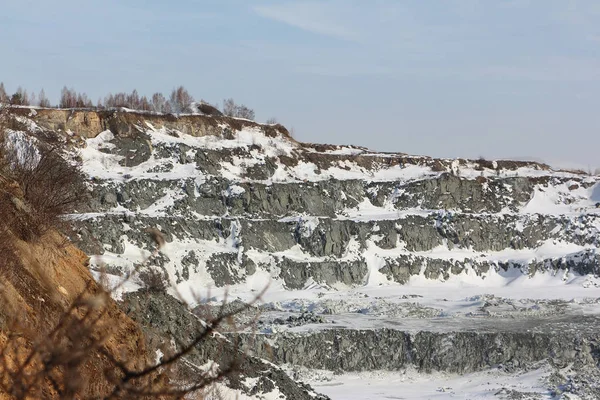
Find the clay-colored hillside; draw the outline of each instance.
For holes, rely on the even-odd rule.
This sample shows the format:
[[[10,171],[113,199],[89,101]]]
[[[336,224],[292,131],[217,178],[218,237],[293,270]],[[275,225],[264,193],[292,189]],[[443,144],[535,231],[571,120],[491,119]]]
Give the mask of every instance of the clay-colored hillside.
[[[281,125],[261,125],[254,121],[220,116],[210,116],[198,114],[159,114],[155,113],[122,109],[110,109],[106,110],[94,109],[66,109],[19,107],[14,107],[9,110],[14,116],[35,120],[39,127],[49,131],[66,133],[76,137],[93,138],[103,131],[110,130],[124,136],[128,136],[134,134],[150,125],[159,128],[174,130],[198,137],[213,135],[219,135],[224,127],[229,128],[232,132],[247,127],[263,127],[271,137],[280,135],[293,140],[286,128]]]
[[[137,370],[149,364],[143,336],[137,325],[121,311],[110,297],[106,295],[94,280],[86,266],[87,256],[54,230],[50,230],[41,237],[22,240],[22,232],[26,205],[21,199],[18,186],[0,178],[0,217],[3,221],[0,242],[0,399],[19,398],[43,399],[62,398],[103,398],[113,392],[114,386],[109,380],[119,376],[120,372],[114,365],[115,360]],[[142,382],[132,381],[132,386],[141,388]],[[123,394],[115,398],[124,398]]]

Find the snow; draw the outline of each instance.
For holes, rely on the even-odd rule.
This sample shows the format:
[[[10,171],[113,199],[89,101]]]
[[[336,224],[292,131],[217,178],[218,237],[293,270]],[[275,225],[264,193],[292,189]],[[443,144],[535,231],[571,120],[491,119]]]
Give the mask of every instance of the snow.
[[[362,154],[366,151],[363,149],[354,148],[350,147],[341,147],[334,150],[328,150],[324,152],[322,152],[323,154],[340,155],[345,155],[352,156]]]
[[[245,189],[242,187],[238,185],[231,185],[223,192],[224,196],[232,197],[233,196],[239,196],[244,193],[245,193]]]
[[[96,138],[86,139],[86,147],[79,149],[78,154],[81,157],[83,165],[82,170],[87,175],[98,179],[109,180],[116,182],[121,182],[132,179],[154,179],[159,177],[164,180],[174,180],[190,178],[198,179],[203,181],[204,177],[196,168],[195,163],[185,164],[181,164],[177,163],[172,165],[172,169],[166,172],[155,173],[156,168],[169,164],[170,159],[158,159],[152,158],[136,166],[123,166],[120,163],[125,157],[101,151],[113,148],[115,145],[109,142],[115,138],[109,130],[100,133]]]
[[[177,131],[156,127],[146,121],[143,126],[136,126],[150,137],[150,146],[175,146],[181,144],[191,147],[186,154],[191,157],[201,151],[242,148],[246,150],[243,156],[232,155],[232,162],[222,162],[219,175],[233,182],[254,182],[243,175],[248,168],[265,163],[266,158],[275,159],[282,155],[293,157],[301,151],[316,153],[314,149],[302,145],[283,136],[267,137],[260,126],[245,127],[241,130],[232,132],[228,138],[210,135],[193,136]],[[353,180],[360,179],[372,182],[397,182],[398,188],[388,201],[384,210],[367,209],[365,203],[353,213],[351,209],[348,214],[360,218],[391,218],[394,211],[392,205],[394,198],[402,193],[402,184],[438,176],[442,173],[434,171],[423,163],[430,159],[424,157],[402,156],[416,160],[417,165],[409,164],[389,166],[385,163],[376,164],[368,171],[350,159],[340,160],[326,169],[319,169],[314,163],[301,160],[297,165],[290,167],[280,163],[271,178],[259,182],[267,184],[278,182],[296,182],[303,181],[314,182],[332,179],[341,180]],[[115,138],[109,130],[99,134],[96,138],[86,139],[86,146],[78,151],[83,161],[85,173],[91,177],[119,182],[135,179],[181,180],[191,178],[202,184],[206,178],[196,167],[194,162],[181,164],[178,159],[153,157],[135,167],[126,167],[119,164],[124,157],[106,153],[115,146],[111,141]],[[586,189],[582,187],[570,192],[567,184],[545,188],[537,187],[532,200],[520,210],[521,213],[574,214],[594,207],[600,189]],[[481,176],[492,178],[523,176],[539,177],[552,176],[559,178],[581,177],[573,174],[542,169],[532,166],[500,171],[486,169],[477,171],[473,161],[459,167],[458,160],[445,160],[451,163],[451,168],[463,178],[475,179]],[[366,153],[364,149],[339,146],[322,153],[334,156],[351,156],[359,154],[364,157],[382,155],[375,153]],[[241,195],[244,189],[233,184],[226,194],[232,196]],[[567,197],[576,198],[568,205],[563,201]],[[403,210],[400,214],[410,214],[411,210]],[[385,156],[393,158],[394,154]]]
[[[246,400],[280,400],[285,398],[281,392],[275,387],[271,392],[265,393],[260,393],[259,395],[249,396],[241,390],[229,388],[224,384],[219,382],[214,384],[206,390],[202,392],[202,399],[207,400],[221,400],[225,399]]]
[[[36,167],[40,160],[40,153],[36,145],[36,139],[20,131],[16,131],[8,129],[6,132],[6,147],[9,152],[13,152],[17,163],[22,166],[27,166],[32,169]]]
[[[95,280],[105,285],[106,290],[110,292],[112,298],[119,301],[122,300],[122,294],[130,292],[134,292],[142,288],[142,286],[136,283],[131,280],[125,279],[121,276],[112,275],[105,272],[101,272],[98,270],[91,270],[92,275]]]
[[[389,284],[390,282],[385,275],[378,271],[385,266],[385,262],[383,258],[379,256],[374,243],[370,242],[364,258],[369,268],[367,282],[366,286],[379,286],[385,284]]]
[[[156,364],[160,363],[164,355],[160,349],[157,349],[155,352],[155,364]]]
[[[316,371],[306,374],[313,379],[307,380],[316,390],[329,396],[334,400],[368,400],[391,399],[434,400],[457,399],[498,399],[498,395],[504,389],[521,391],[538,395],[540,400],[545,399],[549,400],[554,398],[545,387],[542,380],[551,373],[546,367],[540,369],[524,373],[507,373],[500,370],[491,370],[464,375],[446,374],[442,373],[422,374],[410,369],[398,372],[374,371],[359,373],[353,373],[335,374],[329,371]]]

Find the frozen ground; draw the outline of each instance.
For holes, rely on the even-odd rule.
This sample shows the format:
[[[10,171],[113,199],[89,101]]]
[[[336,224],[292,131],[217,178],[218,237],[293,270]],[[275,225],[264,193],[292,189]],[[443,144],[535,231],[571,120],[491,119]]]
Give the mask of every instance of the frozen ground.
[[[266,293],[261,309],[260,322],[255,329],[265,333],[292,332],[308,334],[317,330],[346,328],[350,330],[387,328],[413,332],[424,331],[444,332],[457,331],[490,332],[509,332],[514,331],[567,334],[585,334],[593,337],[600,327],[600,289],[591,277],[575,277],[567,278],[539,275],[533,278],[523,277],[491,281],[485,286],[458,281],[441,283],[415,280],[407,285],[393,285],[370,287],[334,292],[317,289],[292,292],[274,289]],[[557,371],[545,361],[522,369],[504,369],[500,367],[464,375],[436,372],[430,374],[420,373],[411,367],[400,371],[372,371],[349,373],[339,373],[288,365],[287,369],[290,376],[308,383],[317,391],[337,400],[413,399],[417,400],[434,399],[574,400],[595,398],[556,391],[560,385],[552,385],[551,378]],[[228,294],[229,298],[248,299],[254,292],[233,291]],[[568,382],[571,375],[577,377],[577,372],[564,371],[561,382]],[[223,298],[218,295],[211,297],[213,301]]]
[[[436,373],[428,375],[424,375],[412,370],[397,372],[374,371],[361,373],[349,373],[337,375],[328,371],[306,371],[297,375],[308,381],[316,390],[329,396],[334,400],[370,400],[393,399],[434,400],[457,399],[510,399],[510,395],[515,392],[523,393],[523,397],[517,397],[524,400],[529,399],[549,400],[557,398],[545,388],[544,380],[551,372],[543,367],[536,370],[524,373],[507,373],[500,370],[493,370],[459,376],[450,374]]]

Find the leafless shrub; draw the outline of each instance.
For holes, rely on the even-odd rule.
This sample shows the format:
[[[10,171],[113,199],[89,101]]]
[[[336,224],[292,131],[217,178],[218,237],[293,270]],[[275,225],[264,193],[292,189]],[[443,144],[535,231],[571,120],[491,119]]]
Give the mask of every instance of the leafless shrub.
[[[435,172],[444,172],[447,170],[445,165],[439,160],[435,159],[431,165],[431,170]]]
[[[578,175],[588,175],[591,173],[588,171],[586,172],[585,170],[576,168],[564,168],[557,170],[560,172],[565,172]]]
[[[265,124],[269,125],[273,125],[278,124],[278,123],[277,119],[273,117],[274,118],[270,118],[266,120]]]
[[[5,176],[17,183],[23,194],[24,202],[22,207],[28,212],[23,213],[19,228],[23,239],[31,240],[42,236],[47,230],[64,225],[65,221],[63,216],[74,211],[77,206],[82,204],[87,194],[83,177],[78,166],[69,164],[60,154],[59,149],[41,144],[37,146],[31,142],[14,149],[14,143],[7,143],[2,140],[0,146],[2,150],[0,166],[5,166],[2,170]]]
[[[162,292],[166,291],[168,284],[167,278],[165,273],[157,268],[150,267],[144,269],[140,271],[138,275],[139,279],[143,282],[146,288],[151,291],[158,291]]]
[[[59,398],[73,398],[82,391],[85,384],[80,369],[94,351],[98,351],[102,347],[104,339],[96,334],[97,324],[104,314],[103,305],[106,300],[100,296],[96,298],[82,294],[60,319],[58,324],[42,338],[19,323],[13,321],[7,343],[0,350],[0,387],[7,393],[17,399],[27,399],[43,397],[41,389],[48,380]],[[26,350],[28,342],[32,344],[30,349]]]
[[[486,169],[495,169],[494,162],[489,160],[488,160],[482,156],[481,156],[477,159],[476,163],[475,170],[479,171],[483,171]]]
[[[14,257],[13,253],[14,249],[11,240],[6,239],[10,237],[12,228],[15,224],[15,216],[13,210],[14,206],[11,201],[10,193],[3,190],[0,194],[0,215],[2,216],[0,219],[0,241],[0,270],[8,270],[6,263],[10,262]],[[6,186],[7,182],[2,178],[0,178],[0,185]]]
[[[236,104],[234,100],[231,98],[223,101],[223,114],[227,116],[241,118],[249,119],[250,120],[254,120],[255,114],[253,110],[249,108],[244,105],[240,105]]]

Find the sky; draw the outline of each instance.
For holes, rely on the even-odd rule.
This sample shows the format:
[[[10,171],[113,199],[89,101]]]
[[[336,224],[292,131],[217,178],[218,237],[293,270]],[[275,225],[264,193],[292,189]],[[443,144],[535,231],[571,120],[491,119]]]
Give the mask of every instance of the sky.
[[[10,93],[20,86],[31,91],[44,90],[54,103],[65,85],[88,94],[94,101],[110,92],[138,90],[141,94],[166,93],[183,84],[196,98],[219,104],[229,97],[254,109],[259,122],[274,117],[292,131],[297,140],[312,142],[361,145],[376,150],[443,157],[536,159],[562,166],[595,170],[600,163],[600,1],[593,0],[181,0],[174,2],[154,0],[56,1],[0,0],[0,78]]]

